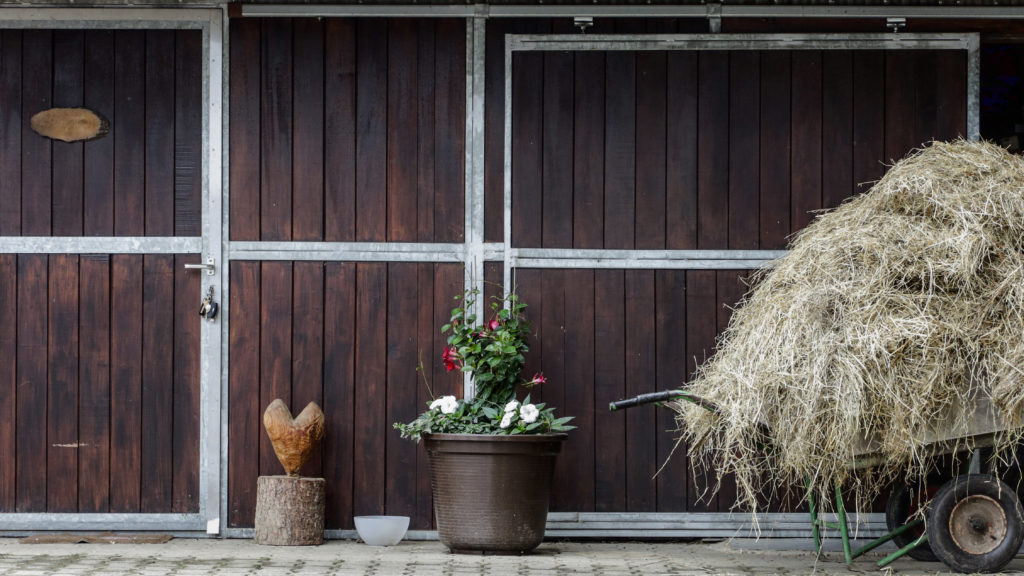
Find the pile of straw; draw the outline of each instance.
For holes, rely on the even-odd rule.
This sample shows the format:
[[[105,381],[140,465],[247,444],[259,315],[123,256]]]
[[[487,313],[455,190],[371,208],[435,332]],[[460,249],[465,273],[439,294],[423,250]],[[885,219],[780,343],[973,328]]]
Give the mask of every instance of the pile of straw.
[[[1024,162],[992,144],[960,142],[932,144],[899,162],[867,192],[822,215],[793,240],[789,252],[770,269],[759,274],[722,335],[715,355],[701,367],[689,391],[718,405],[716,414],[689,403],[675,404],[678,424],[696,465],[713,466],[719,475],[735,473],[740,507],[756,510],[780,488],[810,482],[816,487],[829,489],[837,483],[851,488],[861,504],[894,479],[917,481],[934,465],[935,451],[922,440],[923,430],[939,421],[957,431],[965,430],[967,414],[978,397],[989,397],[1009,429],[1020,428],[1024,393],[1024,177]],[[869,471],[854,470],[855,448],[870,438],[881,462]],[[1021,436],[1012,432],[996,439],[1004,449]]]

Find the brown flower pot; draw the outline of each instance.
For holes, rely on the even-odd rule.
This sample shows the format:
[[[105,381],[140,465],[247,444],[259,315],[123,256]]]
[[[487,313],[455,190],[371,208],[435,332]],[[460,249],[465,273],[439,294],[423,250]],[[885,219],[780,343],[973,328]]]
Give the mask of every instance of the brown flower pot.
[[[504,436],[463,434],[431,434],[423,436],[429,457],[435,513],[440,541],[453,551],[512,553],[525,553],[537,547],[543,541],[555,459],[567,434],[553,434]]]

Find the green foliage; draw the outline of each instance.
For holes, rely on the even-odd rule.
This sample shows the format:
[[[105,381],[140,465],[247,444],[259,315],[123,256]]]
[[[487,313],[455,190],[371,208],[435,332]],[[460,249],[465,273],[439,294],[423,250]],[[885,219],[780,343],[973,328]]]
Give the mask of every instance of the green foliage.
[[[470,400],[457,400],[450,396],[433,400],[426,411],[410,423],[394,423],[402,437],[418,441],[424,433],[508,434],[532,434],[567,431],[575,428],[567,424],[573,417],[554,418],[554,409],[541,404],[532,405],[528,396],[521,405],[515,399],[517,386],[531,387],[546,382],[542,373],[529,380],[522,379],[521,374],[525,361],[524,354],[529,350],[526,340],[530,333],[530,326],[522,315],[525,306],[514,293],[490,303],[491,316],[480,323],[472,311],[476,306],[477,291],[467,291],[462,297],[463,305],[452,310],[450,321],[441,328],[449,336],[442,360],[449,371],[457,369],[471,375],[477,394]]]

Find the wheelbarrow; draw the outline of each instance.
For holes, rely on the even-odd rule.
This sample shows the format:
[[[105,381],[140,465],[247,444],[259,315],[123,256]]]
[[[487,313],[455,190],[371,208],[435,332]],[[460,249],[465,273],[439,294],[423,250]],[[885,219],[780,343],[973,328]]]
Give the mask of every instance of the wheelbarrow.
[[[996,436],[1009,430],[987,396],[975,397],[965,425],[953,431],[950,418],[922,432],[921,440],[938,455],[962,453],[966,444],[973,450],[966,470],[959,470],[941,478],[931,478],[921,486],[896,486],[890,494],[886,506],[887,533],[859,548],[852,549],[846,510],[840,486],[834,488],[834,505],[837,521],[827,521],[818,513],[822,496],[807,480],[810,521],[816,550],[820,556],[823,531],[827,529],[837,530],[841,537],[846,565],[851,565],[854,559],[891,541],[898,549],[876,563],[882,568],[904,556],[927,561],[939,560],[954,570],[965,573],[998,571],[1014,557],[1024,541],[1024,512],[1016,492],[992,473],[980,473],[981,449],[993,446]],[[678,389],[645,394],[611,403],[609,408],[613,411],[649,404],[660,406],[669,401],[688,401],[714,413],[718,410],[715,402]],[[877,443],[868,438],[857,440],[854,446],[854,468],[867,468],[880,462]],[[953,405],[951,411],[963,410],[961,406]]]

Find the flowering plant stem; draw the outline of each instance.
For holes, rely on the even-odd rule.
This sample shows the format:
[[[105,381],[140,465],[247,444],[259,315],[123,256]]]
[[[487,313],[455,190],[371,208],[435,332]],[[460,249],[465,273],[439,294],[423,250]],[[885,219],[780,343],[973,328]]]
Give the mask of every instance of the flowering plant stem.
[[[567,424],[573,417],[554,418],[554,409],[543,404],[531,404],[528,395],[521,405],[516,399],[517,386],[531,387],[547,382],[541,372],[527,380],[522,378],[521,373],[525,363],[524,355],[529,349],[526,340],[531,328],[522,315],[525,306],[514,293],[490,303],[491,315],[479,321],[472,312],[479,294],[473,289],[462,295],[463,305],[452,309],[450,321],[441,328],[449,336],[441,359],[448,371],[459,370],[470,375],[475,385],[476,393],[472,399],[456,400],[454,396],[445,396],[432,401],[425,412],[412,422],[394,424],[403,437],[418,440],[423,433],[515,434],[563,431],[575,428]]]

